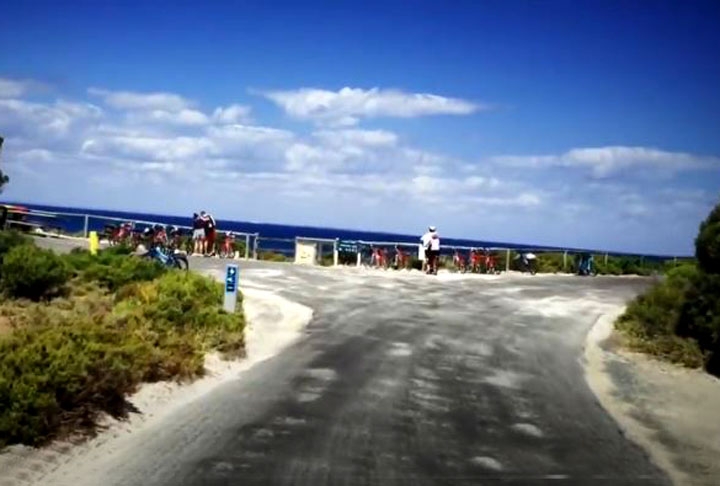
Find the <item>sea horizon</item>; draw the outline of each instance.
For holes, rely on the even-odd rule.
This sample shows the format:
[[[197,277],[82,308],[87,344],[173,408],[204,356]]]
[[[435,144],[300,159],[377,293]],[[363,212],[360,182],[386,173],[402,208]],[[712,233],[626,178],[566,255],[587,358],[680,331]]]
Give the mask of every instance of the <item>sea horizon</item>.
[[[215,217],[219,230],[240,233],[259,234],[261,239],[268,241],[292,240],[297,237],[374,242],[393,242],[409,244],[418,243],[421,235],[416,235],[379,231],[345,228],[235,220]],[[84,218],[79,218],[87,214],[101,218],[121,218],[130,221],[142,221],[180,226],[191,226],[192,215],[185,216],[98,208],[63,206],[15,201],[5,201],[1,203],[26,207],[32,210],[59,213],[78,214],[77,220],[59,218],[62,222],[59,226],[68,231],[75,232],[83,228]],[[589,252],[602,254],[647,257],[659,259],[688,258],[693,255],[673,255],[631,252],[591,248],[581,248],[558,245],[547,245],[449,237],[442,235],[443,246],[451,246],[520,249],[543,251]],[[91,221],[91,229],[101,229],[98,221]]]

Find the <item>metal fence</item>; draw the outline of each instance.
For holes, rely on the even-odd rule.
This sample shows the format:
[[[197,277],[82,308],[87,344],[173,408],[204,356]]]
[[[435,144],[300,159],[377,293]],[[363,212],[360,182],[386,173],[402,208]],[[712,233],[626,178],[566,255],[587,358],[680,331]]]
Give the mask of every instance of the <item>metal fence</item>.
[[[414,262],[421,258],[420,243],[409,243],[405,241],[381,241],[347,240],[307,237],[300,235],[294,238],[283,238],[264,236],[258,233],[233,232],[240,248],[240,255],[246,259],[255,259],[279,261],[296,261],[298,242],[312,243],[317,245],[315,264],[359,266],[367,265],[368,255],[374,248],[381,248],[392,254],[398,248],[407,252]],[[95,231],[102,235],[107,234],[110,228],[125,223],[131,223],[134,229],[139,230],[160,224],[166,226],[163,222],[144,220],[135,220],[91,214],[85,214],[28,210],[22,219],[8,219],[7,226],[12,226],[50,236],[78,237],[87,238],[91,231]],[[597,261],[607,266],[610,258],[621,257],[625,259],[636,258],[638,267],[651,266],[670,260],[677,263],[684,257],[666,257],[621,254],[611,252],[538,248],[530,245],[522,248],[522,252],[530,252],[540,255],[553,254],[557,259],[557,271],[567,271],[573,267],[573,261],[578,253],[592,253]],[[476,247],[456,245],[443,245],[441,252],[441,261],[448,267],[454,252],[461,252],[467,259],[471,250],[483,250],[493,255],[498,267],[507,271],[511,269],[519,248],[493,247]],[[174,225],[188,234],[192,233],[192,227],[187,225]],[[225,232],[219,227],[220,235]]]

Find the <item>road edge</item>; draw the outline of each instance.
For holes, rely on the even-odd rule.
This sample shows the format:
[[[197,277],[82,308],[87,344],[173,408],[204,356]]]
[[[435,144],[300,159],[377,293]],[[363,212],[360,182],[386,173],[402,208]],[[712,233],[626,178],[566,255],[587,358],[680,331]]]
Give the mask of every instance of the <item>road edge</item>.
[[[606,366],[608,361],[612,359],[613,354],[601,347],[612,335],[615,321],[625,310],[626,306],[622,305],[599,316],[586,337],[584,351],[584,368],[586,382],[604,410],[614,419],[623,434],[630,440],[638,445],[646,452],[653,463],[668,475],[674,484],[690,484],[690,479],[687,474],[677,468],[672,461],[673,454],[658,441],[654,440],[653,436],[656,432],[645,425],[640,421],[633,417],[633,405],[615,397],[616,386]]]

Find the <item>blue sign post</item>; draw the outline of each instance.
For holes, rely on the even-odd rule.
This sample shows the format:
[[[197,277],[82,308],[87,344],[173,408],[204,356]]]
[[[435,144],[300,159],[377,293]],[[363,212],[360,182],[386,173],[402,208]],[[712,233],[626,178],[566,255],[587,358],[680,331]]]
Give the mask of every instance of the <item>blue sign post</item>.
[[[237,265],[231,264],[226,265],[225,288],[223,308],[226,312],[230,313],[235,312],[237,297],[237,293],[239,270]]]

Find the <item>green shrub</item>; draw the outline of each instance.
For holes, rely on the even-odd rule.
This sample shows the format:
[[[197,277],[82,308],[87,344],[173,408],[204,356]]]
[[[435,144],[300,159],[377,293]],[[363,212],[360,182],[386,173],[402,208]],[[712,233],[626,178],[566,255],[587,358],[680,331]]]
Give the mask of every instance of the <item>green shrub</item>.
[[[290,258],[280,253],[269,251],[260,251],[258,255],[258,259],[260,260],[276,262],[286,262],[290,261]]]
[[[66,427],[91,427],[99,410],[116,415],[122,414],[125,395],[131,392],[140,379],[137,363],[154,350],[151,343],[137,339],[132,335],[106,325],[103,315],[92,315],[82,312],[73,312],[66,315],[46,316],[53,324],[16,330],[8,337],[0,341],[0,446],[15,443],[36,445],[52,437]]]
[[[24,245],[32,245],[32,240],[25,235],[16,231],[9,230],[5,231],[0,231],[0,263],[2,258],[8,251],[17,246]]]
[[[125,254],[122,246],[101,250],[95,257],[88,252],[65,255],[66,260],[80,278],[86,281],[96,281],[109,290],[114,291],[127,284],[139,281],[149,281],[159,276],[165,272],[166,268],[156,261]]]
[[[537,253],[536,268],[539,273],[563,273],[567,271],[572,271],[572,256],[568,254],[567,261],[567,265],[564,265],[564,253],[550,252],[546,253]]]
[[[222,310],[223,290],[222,285],[206,277],[191,273],[172,271],[152,282],[132,284],[119,291],[116,297],[119,303],[115,313],[117,318],[145,320],[152,323],[153,329],[164,331],[190,331],[200,333],[203,337],[205,344],[212,348],[219,348],[225,352],[242,350],[244,343],[243,339],[244,319],[241,313],[228,314]],[[238,293],[238,306],[242,306],[242,294]]]
[[[186,379],[202,374],[205,351],[214,348],[226,353],[241,354],[244,348],[244,318],[241,312],[229,314],[221,310],[222,286],[211,279],[194,274],[172,271],[151,282],[136,282],[125,286],[112,296],[98,290],[82,298],[58,299],[48,304],[36,304],[30,309],[17,310],[27,322],[0,340],[0,446],[16,443],[38,445],[67,431],[93,427],[99,411],[121,416],[127,409],[126,396],[142,382],[170,379]]]
[[[676,331],[679,336],[692,338],[696,340],[699,346],[706,355],[706,367],[709,372],[720,376],[720,275],[699,272],[692,277],[685,294],[680,317]]]
[[[695,241],[696,255],[700,268],[707,273],[712,274],[720,274],[720,204],[718,204],[701,224]]]
[[[14,246],[4,257],[2,264],[2,273],[0,277],[0,288],[9,296],[15,298],[27,298],[33,300],[38,300],[51,297],[60,294],[71,275],[70,269],[63,259],[51,251],[42,249],[29,245]]]

